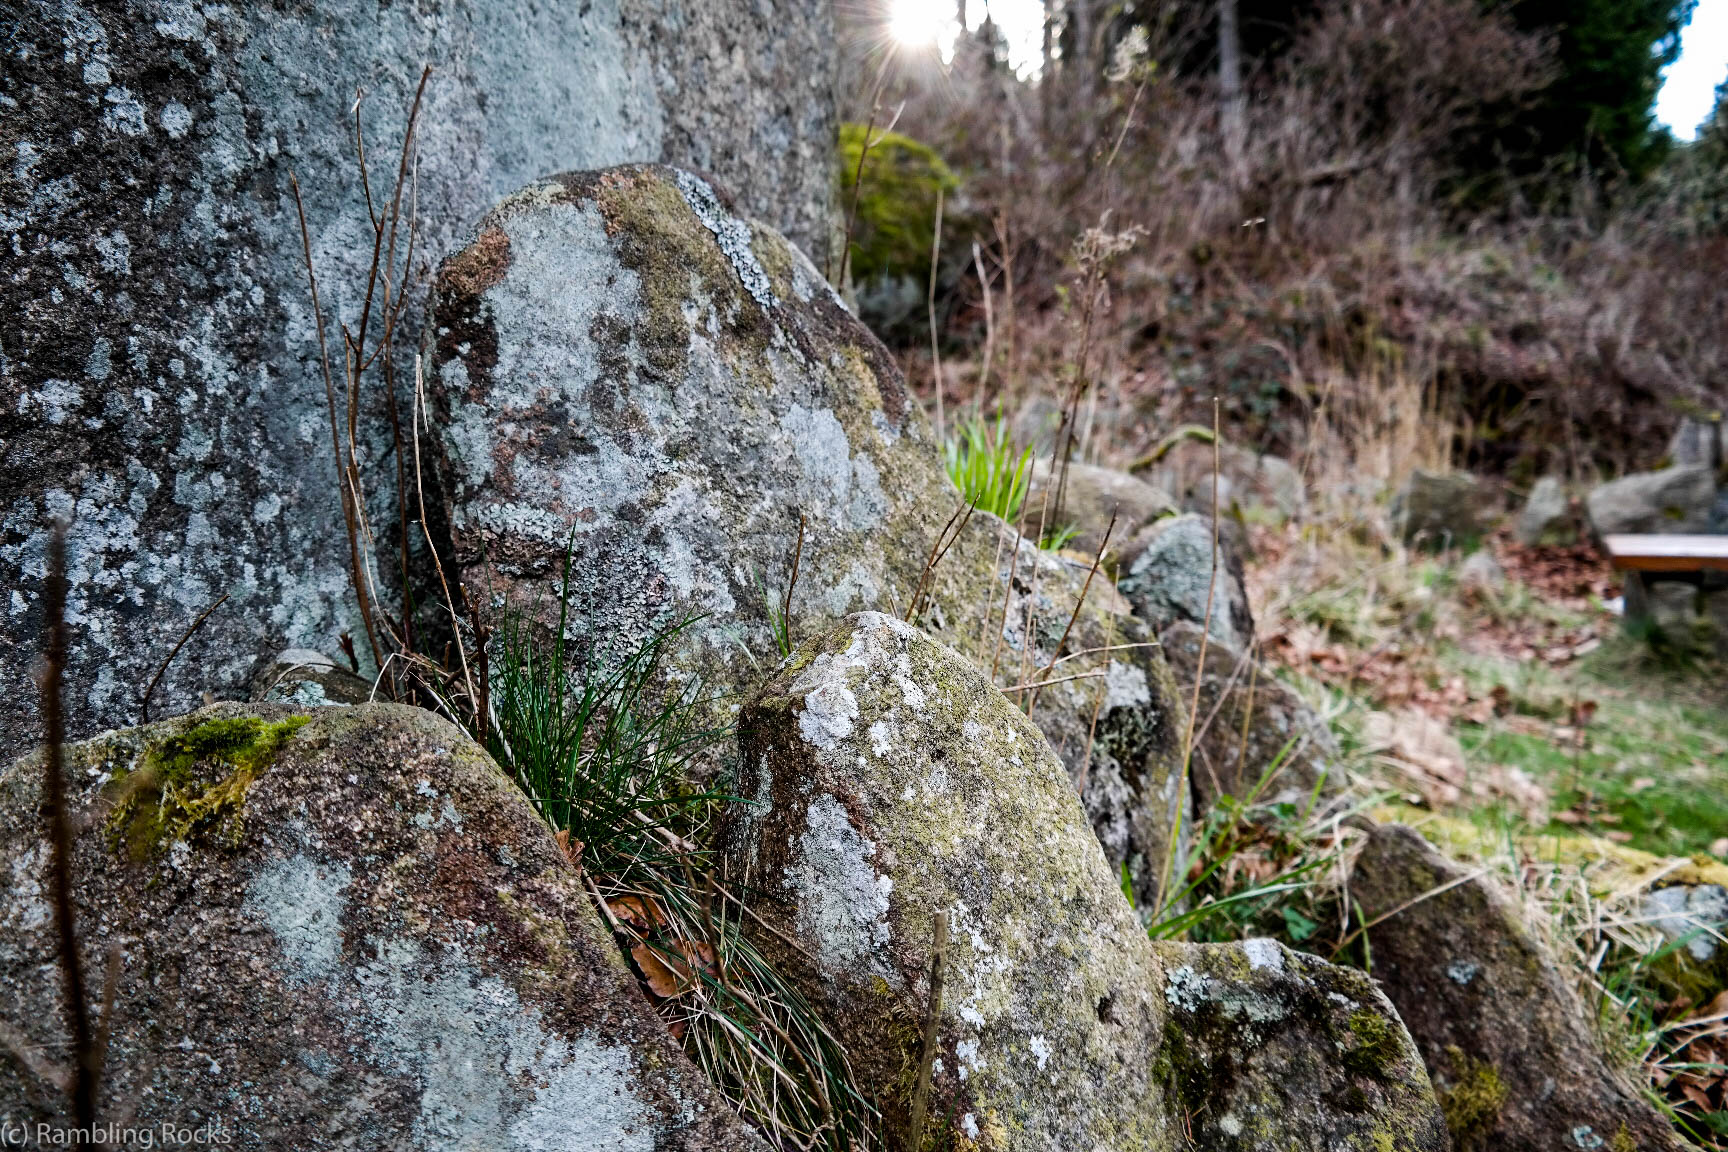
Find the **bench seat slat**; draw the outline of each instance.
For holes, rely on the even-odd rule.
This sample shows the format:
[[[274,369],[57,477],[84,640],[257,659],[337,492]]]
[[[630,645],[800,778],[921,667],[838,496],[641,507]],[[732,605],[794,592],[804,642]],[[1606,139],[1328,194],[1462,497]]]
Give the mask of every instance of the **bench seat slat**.
[[[1604,543],[1616,568],[1643,571],[1661,571],[1676,572],[1712,569],[1728,571],[1728,535],[1611,534],[1604,537]]]

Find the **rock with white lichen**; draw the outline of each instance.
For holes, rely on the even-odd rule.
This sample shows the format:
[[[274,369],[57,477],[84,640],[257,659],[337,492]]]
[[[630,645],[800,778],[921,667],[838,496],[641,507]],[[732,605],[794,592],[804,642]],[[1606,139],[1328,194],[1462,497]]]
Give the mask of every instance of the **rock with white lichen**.
[[[819,633],[855,610],[912,612],[930,633],[971,656],[1004,687],[1051,681],[1020,693],[1081,789],[1114,864],[1128,868],[1138,893],[1149,897],[1176,808],[1187,808],[1179,751],[1183,707],[1148,633],[1101,572],[1088,585],[1086,564],[1038,550],[989,513],[967,514],[892,357],[840,303],[809,261],[775,231],[737,216],[725,196],[701,178],[668,168],[636,167],[558,177],[512,196],[487,217],[468,246],[443,264],[433,295],[438,339],[428,391],[440,434],[430,448],[450,512],[448,549],[470,590],[541,612],[549,622],[569,565],[570,633],[578,643],[630,644],[686,615],[701,615],[680,658],[717,688],[752,688],[779,659],[773,620],[787,602],[793,639]],[[957,538],[931,567],[939,538],[952,519]]]
[[[1225,945],[1159,944],[1169,1014],[1158,1059],[1159,1075],[1190,1142],[1180,1147],[1234,1152],[1264,1149],[1406,1149],[1441,1152],[1449,1148],[1447,1131],[1418,1051],[1391,1004],[1368,975],[1356,969],[1336,966],[1264,938]]]
[[[139,692],[176,638],[224,592],[229,598],[168,669],[152,700],[158,713],[194,706],[204,691],[240,696],[259,661],[288,646],[328,650],[348,630],[371,662],[348,582],[348,554],[291,175],[296,176],[334,359],[337,320],[357,324],[373,242],[355,151],[356,117],[363,123],[375,195],[393,164],[422,66],[432,65],[414,141],[414,255],[443,253],[497,199],[552,170],[662,159],[708,169],[814,253],[825,249],[833,196],[835,39],[830,5],[749,0],[394,0],[282,0],[258,4],[201,4],[172,0],[5,4],[0,100],[0,219],[9,238],[0,301],[0,585],[9,591],[0,623],[0,759],[20,751],[37,736],[31,668],[42,649],[40,593],[49,520],[70,518],[71,640],[67,708],[75,736],[137,721]],[[362,480],[373,502],[382,582],[392,583],[396,470],[382,381],[370,378],[360,399]],[[397,332],[404,413],[423,311],[417,267]]]
[[[1124,549],[1124,564],[1118,583],[1137,615],[1159,629],[1181,620],[1206,625],[1213,638],[1233,648],[1245,649],[1253,639],[1254,629],[1241,560],[1225,539],[1216,534],[1210,517],[1189,514],[1156,522]]]
[[[1533,1152],[1563,1149],[1657,1152],[1687,1148],[1662,1116],[1609,1067],[1584,1005],[1505,898],[1482,878],[1447,859],[1407,826],[1388,825],[1375,828],[1351,875],[1351,892],[1367,924],[1374,976],[1398,1010],[1421,1049],[1458,1152]]]
[[[459,730],[429,713],[393,704],[321,709],[307,715],[271,705],[214,705],[190,716],[103,735],[67,748],[74,808],[91,817],[76,841],[73,869],[86,972],[101,973],[110,946],[121,958],[102,1110],[143,1128],[218,1126],[226,1146],[246,1149],[363,1148],[726,1152],[767,1147],[719,1099],[649,1007],[590,902],[581,878],[515,785]],[[50,1060],[67,1051],[47,891],[39,758],[31,755],[0,772],[0,1024]],[[60,1119],[33,1078],[0,1047],[0,1119],[16,1124]]]
[[[362,703],[371,700],[373,684],[353,672],[338,666],[335,661],[319,652],[303,649],[289,649],[280,653],[254,676],[250,699],[255,702],[281,703],[303,709],[308,708]]]
[[[748,878],[766,929],[757,937],[847,1040],[853,1067],[894,1130],[905,1123],[921,1058],[937,916],[949,918],[930,1107],[944,1141],[984,1150],[1067,1148],[1149,1149],[1290,1147],[1437,1150],[1445,1146],[1437,1110],[1409,1038],[1367,979],[1270,945],[1153,945],[1134,915],[1073,794],[1067,773],[1038,731],[967,659],[893,617],[862,612],[800,649],[741,714],[739,800],[729,810],[723,841],[728,874]]]

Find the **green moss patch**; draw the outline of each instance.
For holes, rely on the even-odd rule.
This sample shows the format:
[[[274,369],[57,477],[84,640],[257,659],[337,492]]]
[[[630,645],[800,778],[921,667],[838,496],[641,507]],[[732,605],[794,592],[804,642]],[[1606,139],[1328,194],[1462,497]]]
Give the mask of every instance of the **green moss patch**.
[[[1485,1147],[1487,1139],[1495,1128],[1501,1111],[1510,1093],[1493,1064],[1470,1056],[1455,1046],[1448,1048],[1447,1053],[1456,1073],[1453,1085],[1437,1092],[1442,1111],[1455,1146],[1460,1152]]]
[[[266,769],[283,746],[311,718],[296,716],[274,722],[251,716],[213,719],[149,746],[136,770],[118,775],[107,788],[115,804],[106,824],[109,844],[138,863],[151,858],[176,841],[208,838],[229,847],[237,844],[244,830],[244,809],[247,793],[257,774]]]

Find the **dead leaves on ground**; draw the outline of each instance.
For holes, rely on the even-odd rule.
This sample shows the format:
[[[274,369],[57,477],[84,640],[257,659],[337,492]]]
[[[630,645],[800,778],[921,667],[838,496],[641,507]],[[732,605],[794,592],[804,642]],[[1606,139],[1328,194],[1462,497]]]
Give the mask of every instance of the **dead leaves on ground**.
[[[658,902],[647,896],[633,894],[607,899],[607,908],[621,935],[625,936],[631,958],[643,983],[657,1000],[670,1000],[686,994],[696,987],[702,975],[718,976],[716,951],[710,942],[679,935]]]

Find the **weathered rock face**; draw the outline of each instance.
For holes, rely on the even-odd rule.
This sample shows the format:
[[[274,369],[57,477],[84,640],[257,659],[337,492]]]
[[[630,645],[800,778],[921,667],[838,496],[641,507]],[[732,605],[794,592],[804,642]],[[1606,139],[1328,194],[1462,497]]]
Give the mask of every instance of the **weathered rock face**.
[[[1152,945],[1129,908],[1073,796],[1069,779],[1036,728],[968,660],[895,619],[866,612],[800,649],[741,715],[741,801],[730,814],[725,843],[730,875],[750,875],[762,913],[778,932],[759,938],[849,1039],[853,1067],[884,1108],[891,1130],[903,1123],[920,1059],[936,916],[951,916],[930,1108],[980,1149],[1170,1149],[1199,1147],[1444,1148],[1438,1113],[1411,1041],[1366,978],[1258,941],[1243,946]]]
[[[1573,543],[1577,535],[1571,511],[1570,500],[1563,484],[1558,478],[1549,476],[1540,478],[1531,491],[1515,525],[1515,536],[1524,545],[1563,545]]]
[[[1114,514],[1115,526],[1111,533],[1112,551],[1120,551],[1123,545],[1152,522],[1177,512],[1176,503],[1163,491],[1135,477],[1111,469],[1070,462],[1060,525],[1055,522],[1055,500],[1061,472],[1050,459],[1035,461],[1027,497],[1028,519],[1035,522],[1048,489],[1053,529],[1070,525],[1077,530],[1067,547],[1078,553],[1090,556],[1096,554]]]
[[[1202,630],[1196,625],[1181,622],[1161,635],[1164,653],[1178,684],[1190,692],[1198,674],[1200,687],[1189,779],[1196,813],[1203,818],[1222,793],[1244,800],[1257,788],[1260,802],[1306,802],[1311,795],[1330,796],[1346,787],[1340,750],[1329,728],[1298,695],[1271,672],[1240,652],[1212,639],[1206,644],[1204,674],[1200,672]]]
[[[1063,770],[1039,732],[970,662],[893,618],[867,612],[799,651],[741,717],[740,793],[754,802],[736,807],[728,842],[729,874],[754,876],[762,913],[809,952],[780,954],[847,1041],[863,1086],[904,1123],[926,1010],[934,918],[948,909],[952,917],[932,1109],[985,1148],[1064,1147],[1162,1148],[1173,1141],[1154,1069],[1165,1009],[1149,942],[1104,861]]]
[[[1350,887],[1369,923],[1386,916],[1369,931],[1376,980],[1391,998],[1421,1049],[1446,1114],[1458,1150],[1674,1149],[1685,1147],[1663,1118],[1611,1071],[1589,1026],[1586,1008],[1499,893],[1435,851],[1411,828],[1390,824],[1376,828],[1354,871]]]
[[[1264,938],[1228,945],[1159,944],[1158,951],[1165,968],[1165,998],[1171,1010],[1159,1066],[1169,1078],[1167,1093],[1184,1122],[1185,1148],[1247,1151],[1271,1148],[1445,1150],[1451,1145],[1420,1055],[1389,1002],[1364,972],[1328,964]]]
[[[819,633],[853,610],[908,611],[939,533],[962,502],[942,468],[928,427],[882,346],[841,307],[806,260],[773,231],[738,220],[699,179],[666,169],[635,168],[564,177],[511,198],[487,220],[470,246],[443,266],[434,303],[439,332],[434,403],[446,430],[436,451],[453,515],[454,552],[470,588],[487,588],[524,607],[555,602],[569,545],[575,630],[625,644],[687,613],[704,613],[693,663],[714,685],[754,687],[779,658],[769,625],[798,557],[798,578],[790,600],[793,638]],[[992,671],[1003,687],[1050,678],[1031,713],[1069,767],[1116,865],[1127,864],[1139,890],[1155,882],[1174,805],[1186,806],[1178,749],[1183,711],[1147,630],[1099,573],[1070,632],[1087,571],[1023,542],[995,516],[974,514],[926,582],[919,624]],[[1052,667],[1066,635],[1065,656],[1090,650],[1096,655]]]
[[[1722,467],[1728,443],[1728,429],[1720,418],[1708,421],[1688,417],[1683,419],[1670,441],[1668,455],[1671,466],[1707,467],[1714,470]]]
[[[410,1149],[727,1149],[764,1147],[710,1090],[648,1006],[591,905],[580,878],[514,785],[458,730],[427,712],[394,705],[322,709],[308,717],[281,706],[215,705],[189,717],[104,735],[68,749],[75,805],[97,817],[76,843],[75,876],[87,971],[101,973],[107,943],[123,954],[106,1096],[135,1103],[139,1125],[194,1125],[219,1116],[234,1148],[384,1147]],[[41,772],[31,756],[0,772],[0,863],[12,878],[0,897],[0,1015],[45,1052],[64,1052],[53,934],[43,888],[47,855],[37,814]],[[0,1115],[12,1122],[44,1118],[23,1102],[34,1096],[12,1061],[0,1061]]]
[[[1158,629],[1180,620],[1207,626],[1213,638],[1232,648],[1244,648],[1253,640],[1254,628],[1240,558],[1220,539],[1214,551],[1211,519],[1189,514],[1158,522],[1134,540],[1124,554],[1129,558],[1117,584],[1138,615]]]
[[[284,703],[301,709],[368,702],[372,696],[372,684],[321,653],[303,649],[289,649],[279,654],[254,676],[249,697],[253,702]]]
[[[1486,496],[1480,481],[1466,473],[1432,474],[1418,470],[1412,473],[1395,497],[1391,511],[1393,524],[1405,544],[1433,549],[1467,546],[1481,536],[1485,529],[1483,503]]]
[[[1716,487],[1710,468],[1698,466],[1676,466],[1657,472],[1632,474],[1598,486],[1589,493],[1586,503],[1590,523],[1596,535],[1705,532]]]
[[[558,169],[667,158],[708,168],[812,251],[824,249],[834,137],[829,6],[782,0],[594,0],[580,5],[468,0],[302,0],[224,7],[132,0],[126,3],[13,5],[6,19],[0,218],[10,242],[0,327],[0,583],[11,590],[0,643],[0,751],[34,738],[28,670],[40,649],[37,599],[49,516],[72,517],[70,718],[77,733],[136,719],[136,688],[195,616],[225,591],[232,595],[171,668],[156,700],[159,709],[192,703],[205,688],[238,693],[259,660],[287,645],[328,650],[343,629],[363,639],[350,599],[330,438],[289,173],[298,175],[328,322],[357,320],[372,240],[354,162],[352,104],[361,87],[375,190],[388,180],[420,67],[434,65],[418,132],[417,252],[440,253],[493,202],[531,180]],[[381,389],[363,401],[363,435],[380,470],[374,490],[394,490]],[[412,351],[420,310],[409,307],[401,347]]]

